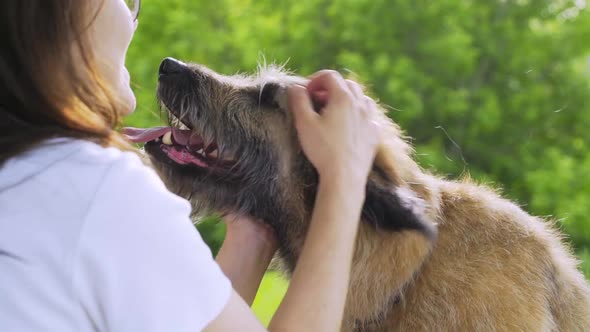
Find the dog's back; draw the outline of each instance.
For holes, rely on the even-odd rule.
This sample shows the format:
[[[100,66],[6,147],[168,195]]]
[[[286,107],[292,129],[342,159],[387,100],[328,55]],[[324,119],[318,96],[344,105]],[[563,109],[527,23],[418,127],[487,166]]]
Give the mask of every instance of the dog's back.
[[[576,267],[576,261],[561,241],[559,234],[546,222],[529,215],[513,204],[486,188],[469,183],[456,183],[433,179],[430,185],[437,187],[440,206],[438,221],[438,237],[431,254],[417,273],[413,282],[409,283],[382,323],[363,330],[408,331],[590,331],[590,292],[587,282]]]

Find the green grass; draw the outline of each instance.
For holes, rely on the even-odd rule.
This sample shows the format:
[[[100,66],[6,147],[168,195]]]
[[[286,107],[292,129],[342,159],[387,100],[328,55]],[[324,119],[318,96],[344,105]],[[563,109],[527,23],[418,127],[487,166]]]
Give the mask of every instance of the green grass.
[[[280,303],[286,291],[289,282],[278,272],[272,271],[266,272],[266,274],[262,282],[257,296],[253,304],[252,309],[260,321],[266,326],[267,326]]]

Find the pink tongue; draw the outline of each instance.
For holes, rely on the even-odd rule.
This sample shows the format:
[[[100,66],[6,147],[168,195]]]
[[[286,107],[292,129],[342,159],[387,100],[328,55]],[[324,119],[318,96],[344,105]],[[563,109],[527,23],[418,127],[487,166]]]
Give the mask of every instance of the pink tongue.
[[[180,164],[185,165],[190,164],[194,164],[201,167],[208,167],[207,163],[198,158],[190,153],[184,149],[178,149],[174,147],[170,146],[163,146],[163,150],[171,159]]]
[[[122,133],[131,141],[135,143],[144,143],[153,140],[162,136],[168,132],[169,132],[173,129],[170,127],[157,127],[144,129],[140,128],[127,127],[122,129]]]

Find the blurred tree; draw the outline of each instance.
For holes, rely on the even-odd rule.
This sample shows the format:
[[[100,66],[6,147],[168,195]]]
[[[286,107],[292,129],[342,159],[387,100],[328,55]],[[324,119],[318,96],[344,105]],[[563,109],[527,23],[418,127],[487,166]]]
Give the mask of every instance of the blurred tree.
[[[144,6],[136,39],[130,50],[129,64],[141,107],[126,123],[141,126],[158,122],[154,100],[157,67],[162,58],[169,56],[201,63],[226,74],[242,71],[254,71],[258,62],[265,61],[283,63],[300,74],[306,75],[325,67],[355,74],[356,79],[366,83],[373,95],[390,108],[390,116],[412,136],[422,165],[444,175],[457,176],[465,172],[482,181],[491,181],[503,187],[506,195],[517,201],[533,214],[553,216],[570,236],[577,249],[587,254],[590,247],[590,174],[590,100],[589,87],[590,15],[583,0],[457,0],[437,1],[415,0],[311,0],[283,1],[219,0],[215,2],[188,0],[147,0]],[[209,222],[211,243],[218,243],[219,231]]]

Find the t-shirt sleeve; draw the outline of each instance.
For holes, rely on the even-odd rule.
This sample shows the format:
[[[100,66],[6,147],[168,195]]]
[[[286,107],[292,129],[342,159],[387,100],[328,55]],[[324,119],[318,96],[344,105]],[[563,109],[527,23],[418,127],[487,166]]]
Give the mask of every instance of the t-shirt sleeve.
[[[73,264],[73,288],[84,312],[99,331],[160,331],[191,332],[200,331],[220,313],[228,300],[232,290],[231,284],[214,260],[211,252],[189,218],[190,206],[187,201],[169,192],[154,171],[143,165],[137,156],[126,153],[117,160],[107,172],[87,214]]]

